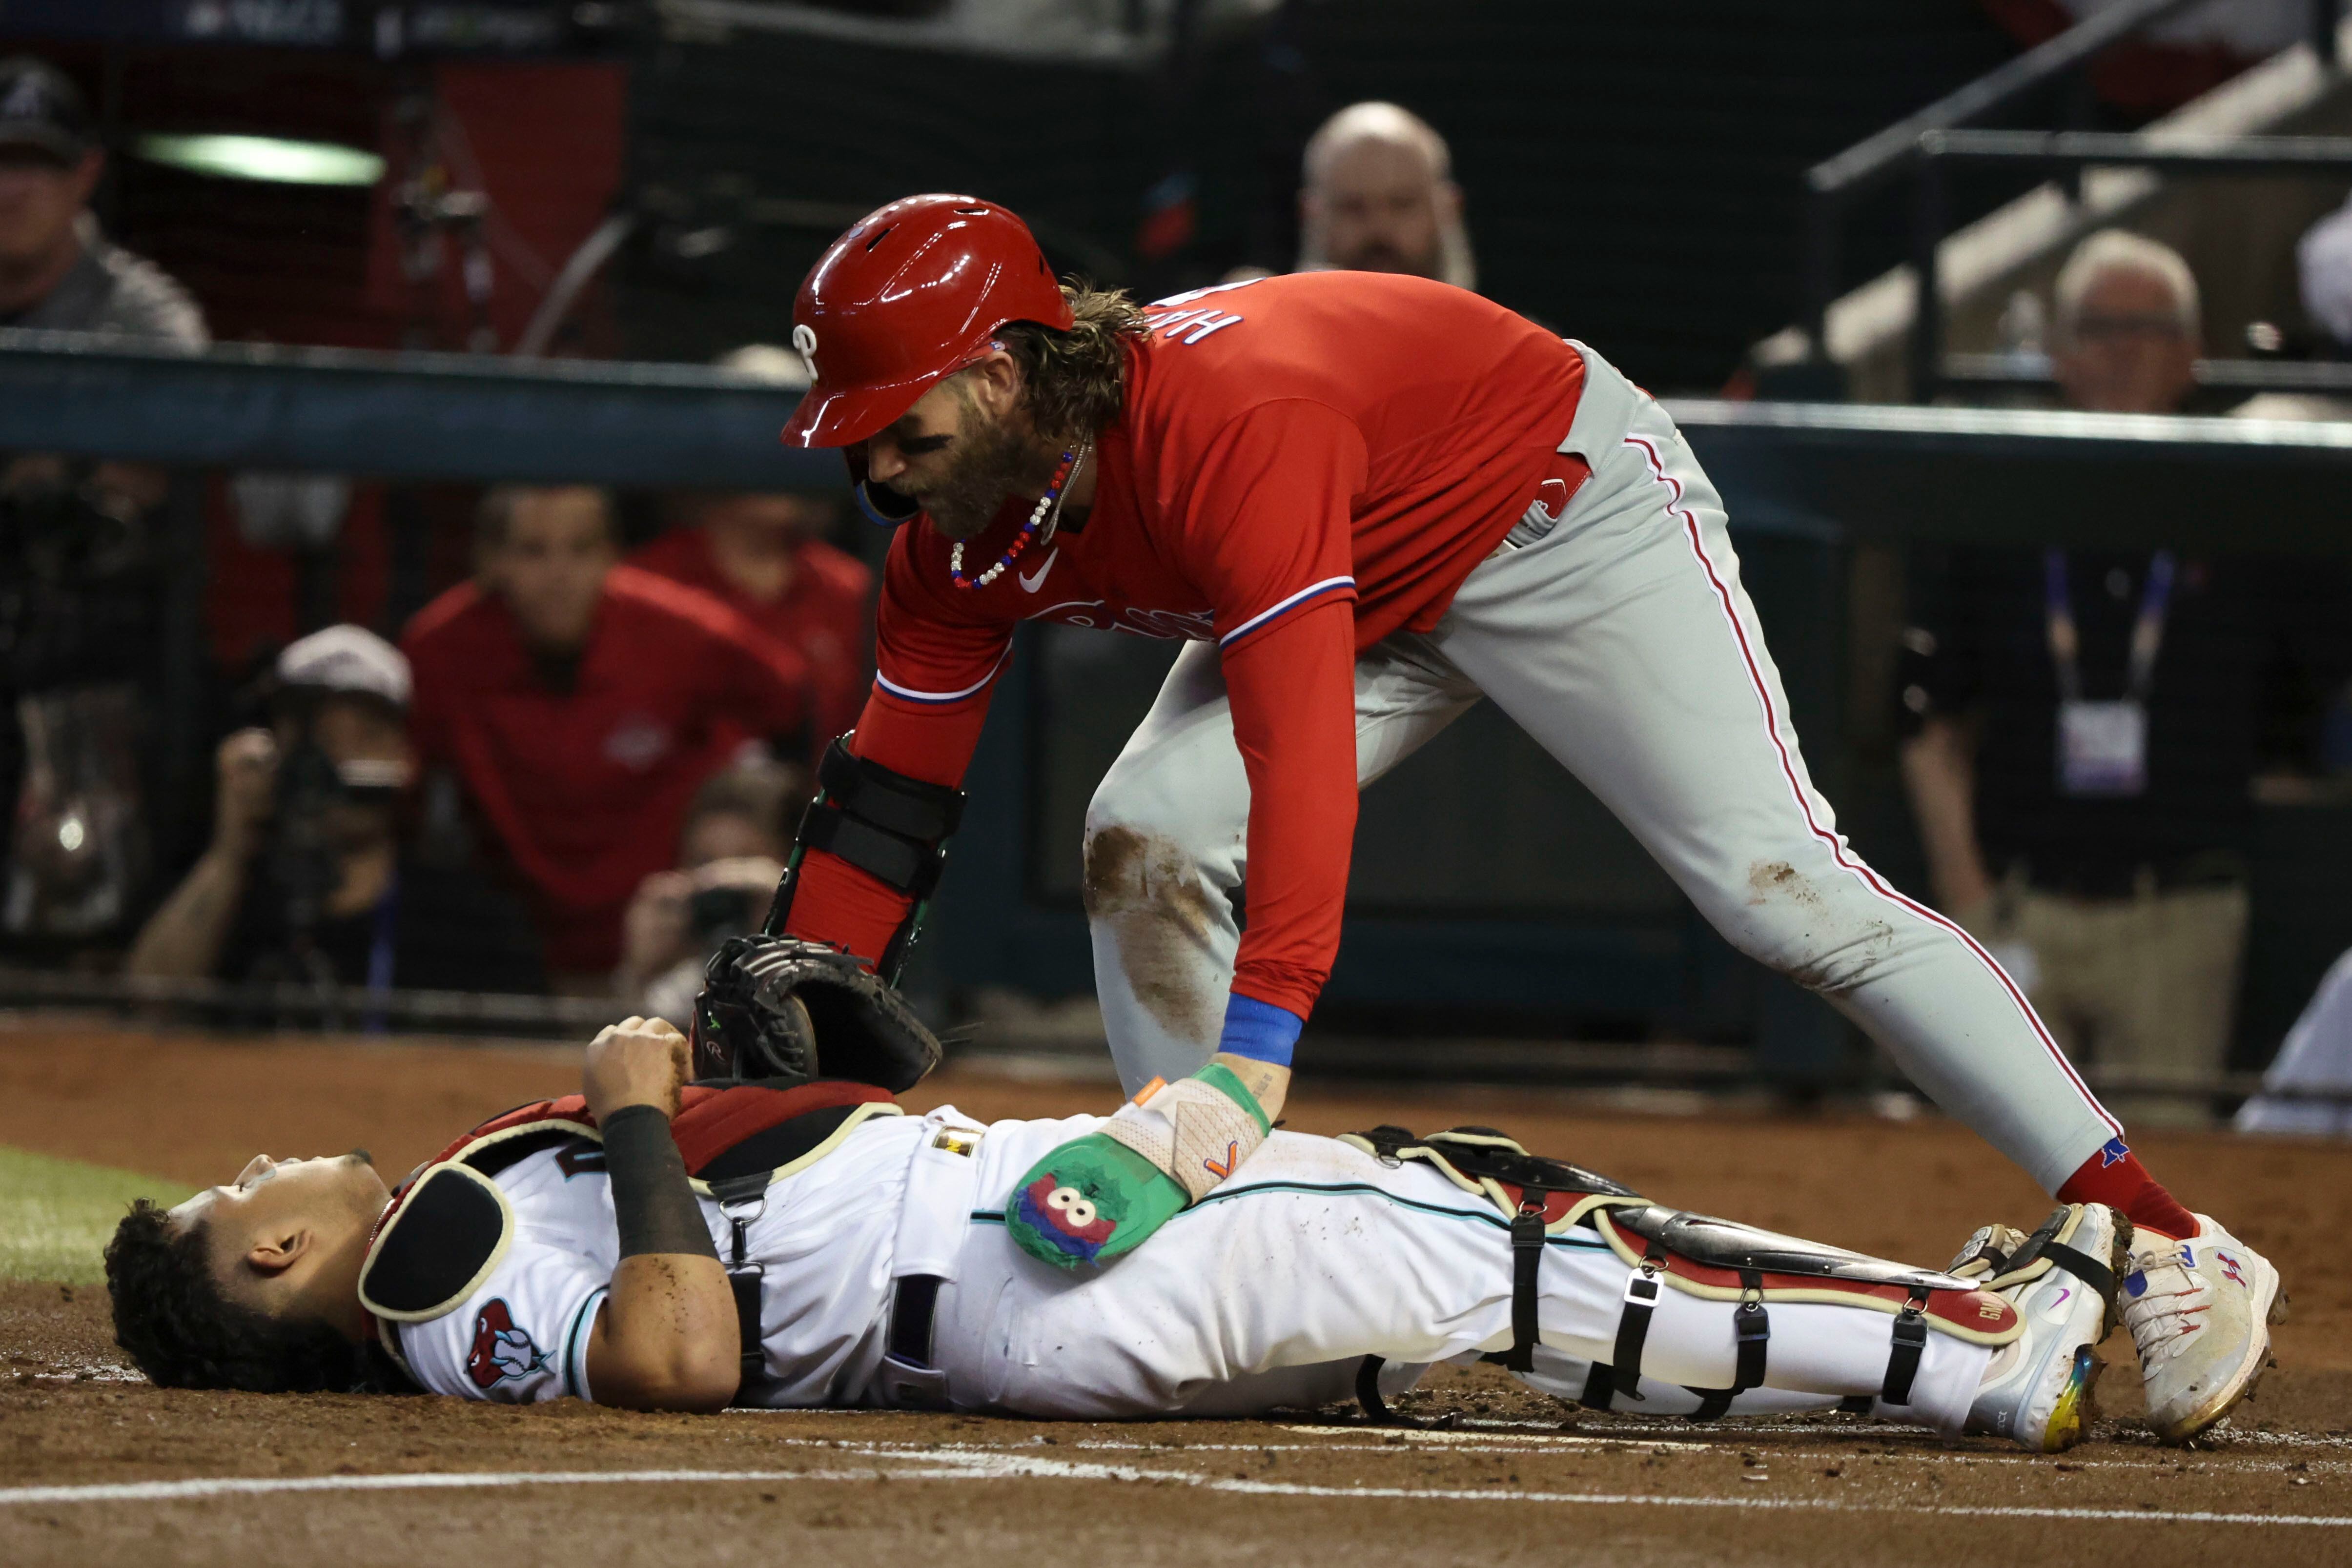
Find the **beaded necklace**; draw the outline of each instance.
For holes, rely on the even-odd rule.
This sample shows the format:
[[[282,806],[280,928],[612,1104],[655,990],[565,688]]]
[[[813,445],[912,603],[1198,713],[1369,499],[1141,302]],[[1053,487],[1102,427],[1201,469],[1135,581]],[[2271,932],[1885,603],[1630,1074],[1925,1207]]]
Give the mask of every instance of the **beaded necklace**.
[[[997,561],[973,579],[963,576],[964,541],[955,541],[950,553],[950,578],[955,588],[965,590],[982,589],[997,580],[1017,557],[1025,550],[1050,517],[1057,525],[1060,502],[1067,486],[1091,450],[1091,441],[1082,441],[1075,450],[1065,450],[1047,492],[1037,502],[1026,522]]]

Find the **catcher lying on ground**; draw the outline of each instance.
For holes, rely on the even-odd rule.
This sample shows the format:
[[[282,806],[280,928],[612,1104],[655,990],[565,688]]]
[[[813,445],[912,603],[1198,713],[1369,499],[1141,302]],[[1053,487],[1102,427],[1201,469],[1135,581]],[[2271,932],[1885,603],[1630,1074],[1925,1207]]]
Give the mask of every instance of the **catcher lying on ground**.
[[[105,1257],[119,1341],[158,1385],[268,1391],[410,1388],[509,1403],[572,1396],[637,1409],[898,1405],[1080,1418],[1240,1415],[1359,1397],[1373,1416],[1432,1362],[1486,1354],[1541,1391],[1594,1406],[1708,1416],[1843,1409],[2057,1450],[2082,1436],[2130,1227],[2104,1206],[2068,1206],[2031,1236],[1990,1226],[1943,1275],[1657,1207],[1604,1178],[1472,1128],[1422,1140],[1393,1127],[1338,1140],[1273,1131],[1241,1170],[1115,1262],[1058,1267],[1014,1242],[1016,1228],[1070,1239],[1072,1257],[1098,1251],[1102,1225],[1083,1186],[1032,1165],[1104,1118],[973,1124],[950,1109],[908,1116],[893,1102],[937,1057],[919,1024],[878,1054],[865,1039],[826,1066],[882,1082],[794,1076],[817,1065],[805,1029],[781,1077],[689,1083],[689,1042],[664,1022],[629,1019],[588,1045],[582,1095],[527,1106],[484,1123],[391,1193],[363,1154],[283,1162],[257,1156],[236,1178],[166,1212],[142,1200],[123,1221]],[[1196,1105],[1166,1091],[1118,1114],[1141,1138],[1198,1143]]]

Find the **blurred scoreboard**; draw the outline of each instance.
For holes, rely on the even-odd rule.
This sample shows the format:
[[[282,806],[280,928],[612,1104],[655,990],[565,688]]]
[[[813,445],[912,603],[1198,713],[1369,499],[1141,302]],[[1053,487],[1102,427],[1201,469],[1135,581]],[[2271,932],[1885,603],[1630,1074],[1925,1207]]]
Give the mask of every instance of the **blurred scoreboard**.
[[[579,4],[574,0],[0,0],[0,35],[144,44],[234,45],[346,50],[388,58],[415,54],[544,56],[597,50],[645,6],[629,4]]]

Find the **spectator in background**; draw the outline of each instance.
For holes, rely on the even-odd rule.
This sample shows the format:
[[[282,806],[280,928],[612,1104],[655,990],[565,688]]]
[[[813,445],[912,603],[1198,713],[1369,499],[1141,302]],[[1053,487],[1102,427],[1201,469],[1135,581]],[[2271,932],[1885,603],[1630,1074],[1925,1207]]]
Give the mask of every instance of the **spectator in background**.
[[[149,698],[141,688],[154,676],[161,560],[147,519],[169,487],[163,469],[95,459],[0,453],[0,797],[15,809],[5,920],[13,934],[83,938],[114,928],[140,897],[149,832],[139,773]],[[194,349],[207,340],[203,319],[187,293],[157,268],[104,240],[87,204],[105,165],[87,106],[71,78],[36,57],[0,59],[0,327],[98,332]]]
[[[712,776],[695,795],[680,833],[677,869],[654,873],[641,883],[625,915],[623,957],[614,981],[626,1010],[646,1017],[660,1017],[687,1030],[708,958],[721,940],[758,929],[775,894],[800,815],[811,799],[805,770],[784,764],[752,761]]]
[[[2067,406],[2090,411],[2147,413],[2177,413],[2194,389],[2194,368],[2201,344],[2201,309],[2197,282],[2184,257],[2158,242],[2119,229],[2097,232],[2076,246],[2057,277],[2053,371]]]
[[[1299,199],[1301,239],[1297,270],[1337,269],[1409,274],[1475,289],[1476,270],[1464,216],[1464,194],[1451,177],[1450,152],[1443,137],[1421,119],[1393,103],[1367,101],[1341,110],[1318,129],[1306,147]]]
[[[853,727],[870,687],[873,574],[862,562],[820,538],[836,518],[833,504],[817,497],[788,493],[692,493],[675,501],[676,526],[632,555],[631,564],[720,598],[753,624],[799,654],[809,669],[814,737],[824,743]],[[798,355],[771,345],[750,345],[720,358],[719,366],[782,384],[805,387],[808,379]]]
[[[689,800],[704,779],[728,763],[745,735],[761,738],[795,759],[806,757],[809,706],[804,664],[711,596],[621,563],[611,498],[596,488],[502,486],[486,495],[477,517],[478,579],[446,591],[416,614],[403,638],[417,680],[410,727],[423,765],[447,769],[529,896],[558,987],[602,991],[620,956],[622,911],[642,880],[668,864]]]
[[[105,166],[88,107],[72,79],[40,59],[22,56],[0,61],[0,327],[105,332],[194,347],[207,340],[201,314],[187,291],[155,267],[105,240],[88,204]]]
[[[2192,1082],[2220,1071],[2231,1033],[2248,913],[2245,876],[2253,776],[2267,766],[2303,764],[2314,754],[2321,695],[2342,680],[2347,594],[2332,568],[2183,557],[2155,546],[2126,551],[1958,549],[1915,572],[1915,627],[1906,633],[1903,766],[1938,904],[1985,942],[2024,988],[2069,1056],[2157,1079]],[[2055,317],[2057,381],[2074,406],[2149,414],[2174,411],[2190,390],[2199,315],[2195,280],[2178,255],[2153,242],[2110,230],[2085,240],[2058,276]],[[2139,1120],[2178,1119],[2194,1102],[2108,1100]]]
[[[330,627],[289,645],[277,661],[270,727],[239,730],[220,743],[215,829],[210,847],[141,931],[125,967],[136,977],[337,983],[382,988],[536,991],[542,984],[536,940],[520,909],[472,871],[434,864],[399,833],[398,801],[415,769],[404,721],[412,693],[409,661],[373,632],[348,624]]]

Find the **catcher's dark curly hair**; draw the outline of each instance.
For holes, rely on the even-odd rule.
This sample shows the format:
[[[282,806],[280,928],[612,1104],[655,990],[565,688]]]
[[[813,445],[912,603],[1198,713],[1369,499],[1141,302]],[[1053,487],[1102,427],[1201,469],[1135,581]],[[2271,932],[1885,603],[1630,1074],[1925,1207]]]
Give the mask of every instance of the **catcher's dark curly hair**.
[[[135,1200],[105,1249],[103,1260],[118,1343],[149,1379],[161,1386],[260,1392],[385,1391],[399,1381],[396,1370],[376,1347],[354,1345],[324,1321],[277,1319],[226,1298],[211,1272],[203,1225],[175,1228],[164,1209],[144,1198]]]

